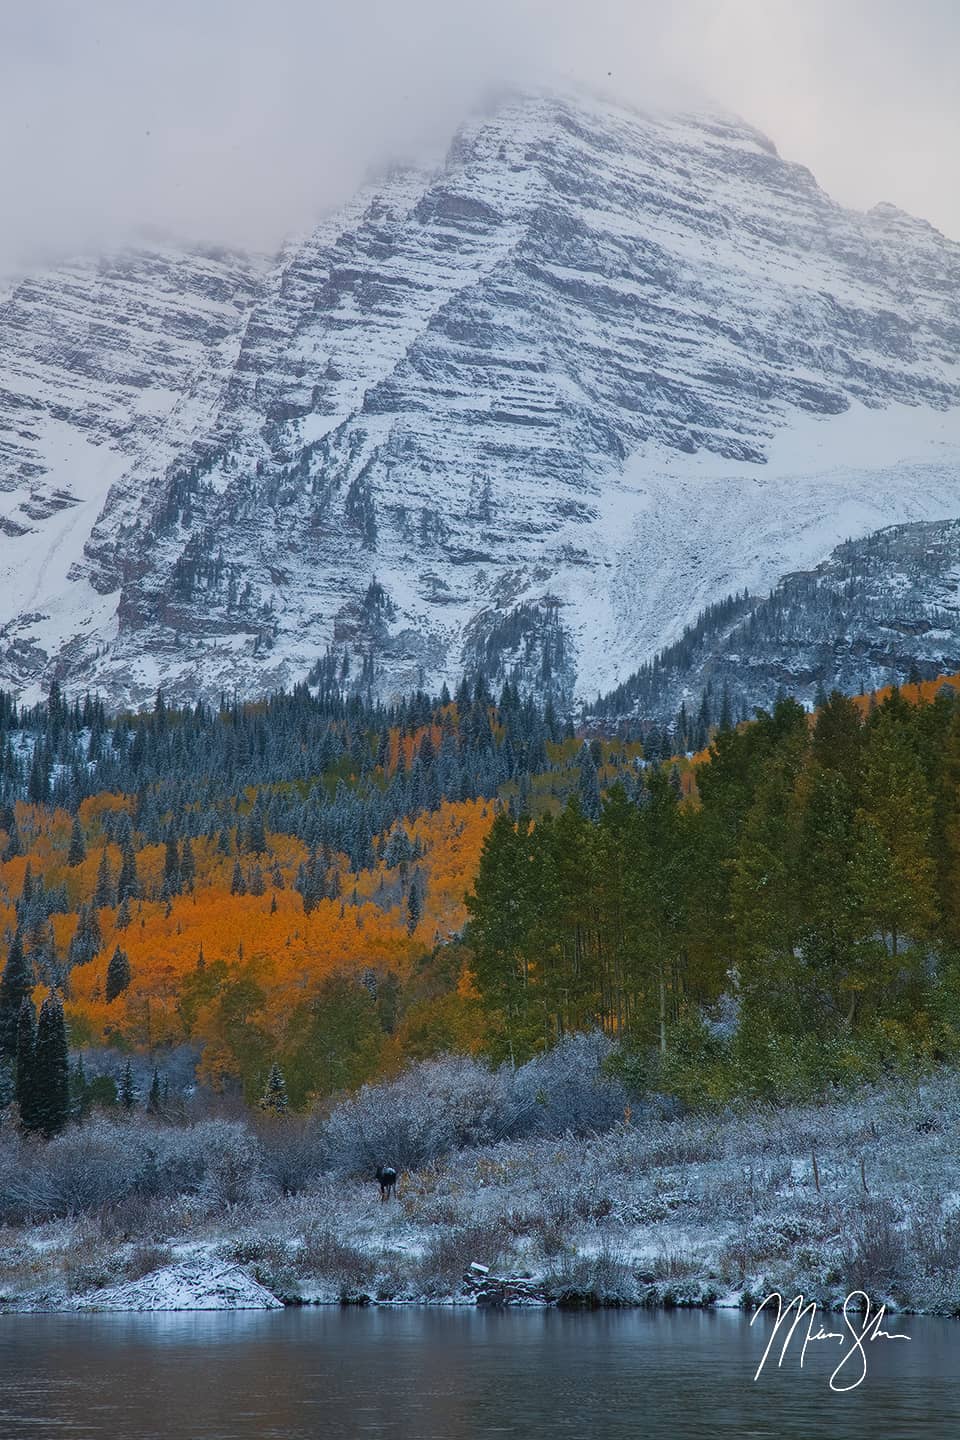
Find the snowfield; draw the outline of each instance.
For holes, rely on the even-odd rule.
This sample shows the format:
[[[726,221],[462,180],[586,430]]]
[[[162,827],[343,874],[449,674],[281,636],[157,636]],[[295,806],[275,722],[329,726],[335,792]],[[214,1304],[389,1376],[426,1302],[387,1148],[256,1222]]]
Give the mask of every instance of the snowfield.
[[[392,171],[272,260],[162,249],[78,263],[24,279],[0,305],[0,683],[36,698],[54,675],[75,689],[96,685],[118,703],[145,704],[161,682],[173,698],[259,693],[301,680],[329,645],[365,657],[381,695],[449,682],[482,661],[495,682],[516,666],[523,681],[570,699],[610,688],[677,635],[704,605],[746,585],[763,592],[787,571],[818,563],[838,542],[899,521],[960,515],[960,246],[887,204],[863,214],[841,208],[755,129],[728,114],[643,114],[587,95],[522,95],[463,125],[438,171]],[[369,603],[374,578],[387,592],[382,606]]]

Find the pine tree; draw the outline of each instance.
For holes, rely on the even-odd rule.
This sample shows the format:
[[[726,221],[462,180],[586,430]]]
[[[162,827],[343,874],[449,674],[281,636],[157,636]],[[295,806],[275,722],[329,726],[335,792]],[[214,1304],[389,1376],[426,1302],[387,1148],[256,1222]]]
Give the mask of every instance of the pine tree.
[[[126,838],[121,846],[121,860],[117,886],[117,898],[121,901],[125,898],[138,898],[140,894],[136,857],[131,839]]]
[[[135,1107],[137,1092],[134,1082],[130,1062],[127,1059],[122,1073],[118,1096],[120,1104],[128,1111]]]
[[[247,851],[259,855],[263,854],[267,848],[263,811],[262,811],[259,796],[249,816],[245,834],[245,847]]]
[[[884,709],[877,710],[866,745],[858,814],[859,844],[854,866],[860,897],[875,928],[885,936],[891,955],[896,958],[902,938],[919,939],[927,935],[936,917],[935,868],[930,852],[933,806],[924,774],[912,746],[907,728],[913,717],[908,709],[905,719],[897,719],[897,702],[893,696]]]
[[[105,999],[108,1004],[113,1002],[117,997],[127,989],[131,981],[131,970],[128,955],[117,945],[107,967],[105,990]]]
[[[163,1093],[158,1069],[155,1067],[148,1096],[146,1109],[148,1114],[157,1115],[163,1110]]]
[[[106,846],[104,846],[98,868],[95,887],[94,900],[94,906],[98,909],[112,907],[115,900],[115,892],[112,874]]]
[[[579,760],[580,770],[578,786],[578,793],[581,809],[585,817],[590,820],[598,820],[600,813],[600,791],[596,764],[589,746],[585,745],[581,749]]]
[[[89,1111],[90,1105],[90,1095],[82,1055],[79,1055],[70,1073],[70,1118],[80,1123],[85,1119]]]
[[[181,849],[180,868],[180,875],[183,887],[188,890],[192,889],[196,872],[196,864],[189,836],[183,840]]]
[[[82,830],[78,818],[74,817],[71,833],[67,862],[71,868],[83,863],[86,857],[86,847]]]
[[[235,861],[231,882],[231,895],[243,895],[247,893],[247,889],[239,859],[238,857]]]
[[[16,1043],[16,1081],[15,1096],[19,1109],[21,1127],[30,1133],[40,1128],[37,1101],[37,1093],[35,1069],[36,1065],[36,1020],[33,1002],[25,996],[19,1010]]]
[[[59,1133],[67,1122],[70,1108],[68,1056],[67,1036],[62,1001],[54,991],[43,1001],[37,1025],[34,1071],[37,1128],[48,1137]]]
[[[34,984],[32,963],[25,953],[19,928],[13,936],[0,984],[0,1058],[14,1059],[17,1052],[17,1033],[22,1001],[29,996]]]
[[[277,1115],[285,1115],[288,1110],[288,1100],[285,1080],[278,1062],[274,1061],[270,1069],[265,1089],[259,1103],[261,1109]]]
[[[179,848],[176,836],[171,828],[167,836],[165,844],[164,873],[164,884],[165,892],[169,895],[174,895],[179,893],[181,886],[181,860]]]
[[[422,916],[422,900],[420,890],[419,876],[415,874],[407,894],[406,903],[408,932],[412,934],[416,928]]]

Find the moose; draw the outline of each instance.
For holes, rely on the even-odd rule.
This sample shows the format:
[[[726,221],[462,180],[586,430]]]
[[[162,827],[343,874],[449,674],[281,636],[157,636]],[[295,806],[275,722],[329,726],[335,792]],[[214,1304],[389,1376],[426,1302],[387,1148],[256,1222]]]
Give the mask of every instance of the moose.
[[[380,1186],[380,1202],[387,1202],[395,1192],[397,1180],[397,1171],[393,1166],[377,1166],[375,1177]]]

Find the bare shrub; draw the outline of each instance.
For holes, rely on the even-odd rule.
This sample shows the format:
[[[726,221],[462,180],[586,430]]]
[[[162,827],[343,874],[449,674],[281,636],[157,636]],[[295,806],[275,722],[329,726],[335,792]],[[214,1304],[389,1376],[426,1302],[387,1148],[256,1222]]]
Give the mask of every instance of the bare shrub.
[[[848,1241],[843,1258],[844,1273],[848,1290],[862,1290],[872,1296],[901,1290],[910,1269],[905,1235],[898,1227],[896,1209],[890,1200],[866,1200],[852,1214],[848,1223]]]
[[[124,1262],[123,1271],[126,1280],[136,1280],[172,1264],[173,1252],[170,1246],[148,1242],[144,1242],[134,1246]]]
[[[194,1145],[204,1158],[206,1168],[201,1191],[217,1206],[228,1208],[250,1201],[258,1194],[262,1186],[261,1149],[256,1137],[239,1121],[213,1120],[204,1122],[194,1127],[191,1136]]]
[[[689,1278],[701,1274],[706,1267],[703,1256],[697,1252],[673,1250],[665,1250],[655,1257],[651,1264],[651,1269],[658,1279],[672,1280]]]
[[[931,1202],[923,1207],[911,1217],[908,1233],[910,1246],[916,1258],[918,1268],[923,1275],[950,1275],[960,1273],[960,1211],[955,1211],[943,1216],[939,1203]]]
[[[433,1289],[446,1290],[457,1287],[469,1265],[475,1261],[495,1271],[509,1253],[510,1239],[509,1232],[501,1220],[487,1223],[478,1223],[444,1231],[433,1239],[420,1267],[424,1286],[428,1293]]]
[[[63,1255],[62,1270],[68,1293],[81,1294],[93,1290],[106,1288],[122,1277],[123,1267],[116,1251],[106,1245],[92,1232],[87,1231],[76,1236]]]
[[[253,1278],[277,1295],[291,1295],[298,1289],[297,1273],[302,1267],[296,1246],[278,1235],[242,1239],[225,1249],[226,1258],[250,1268]]]
[[[515,1083],[520,1122],[517,1133],[553,1136],[564,1134],[584,1135],[606,1131],[623,1120],[629,1104],[628,1092],[619,1080],[605,1073],[604,1065],[615,1050],[614,1042],[598,1031],[570,1035],[544,1054],[530,1061],[516,1072]]]
[[[596,1033],[570,1036],[547,1053],[514,1070],[507,1065],[495,1070],[468,1056],[451,1056],[412,1065],[393,1081],[367,1086],[333,1111],[326,1125],[327,1154],[332,1168],[350,1172],[370,1171],[385,1159],[407,1170],[428,1163],[454,1151],[529,1135],[553,1136],[602,1132],[623,1121],[628,1095],[619,1081],[606,1075],[603,1066],[613,1047],[607,1038]]]
[[[21,1163],[15,1174],[7,1176],[2,1201],[4,1210],[20,1217],[79,1215],[106,1205],[116,1203],[133,1190],[137,1180],[138,1160],[135,1151],[128,1143],[121,1127],[97,1116],[82,1127],[73,1127],[46,1144],[38,1141],[22,1141]]]
[[[569,1308],[632,1305],[639,1299],[639,1287],[631,1266],[615,1251],[604,1249],[594,1256],[568,1256],[544,1281],[545,1294],[561,1306]]]
[[[379,1163],[391,1163],[405,1170],[430,1162],[453,1150],[493,1142],[510,1131],[517,1113],[511,1078],[507,1070],[493,1071],[469,1056],[452,1056],[411,1066],[392,1082],[364,1086],[356,1096],[335,1108],[326,1125],[326,1146],[331,1166],[339,1171],[372,1173]]]
[[[374,1278],[377,1267],[372,1257],[357,1246],[343,1240],[331,1229],[325,1226],[314,1226],[305,1232],[298,1256],[298,1268],[303,1273],[328,1282],[346,1299],[368,1290]]]
[[[265,1179],[285,1196],[301,1193],[315,1183],[324,1169],[325,1161],[323,1131],[312,1116],[307,1118],[294,1115],[273,1118],[264,1117],[257,1120],[255,1127],[260,1146],[261,1164]]]

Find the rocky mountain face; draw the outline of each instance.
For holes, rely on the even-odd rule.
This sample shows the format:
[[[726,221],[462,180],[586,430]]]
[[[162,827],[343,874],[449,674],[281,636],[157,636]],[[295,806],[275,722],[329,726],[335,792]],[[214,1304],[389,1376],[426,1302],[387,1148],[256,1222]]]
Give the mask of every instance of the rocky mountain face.
[[[832,690],[859,693],[960,672],[960,520],[894,526],[840,546],[819,567],[785,576],[767,598],[738,593],[710,606],[680,638],[613,691],[587,707],[587,723],[624,725],[632,731],[675,726],[682,707],[691,748],[697,748],[698,731],[718,722],[724,708],[732,721],[749,717],[757,705],[771,709],[779,694],[789,694],[811,707]]]
[[[785,572],[821,561],[838,541],[888,523],[960,514],[960,246],[888,205],[862,215],[842,209],[756,130],[731,117],[646,115],[585,97],[528,96],[464,126],[438,172],[392,172],[267,265],[232,255],[141,253],[33,276],[0,305],[0,681],[29,695],[56,677],[73,690],[94,684],[116,702],[144,703],[160,683],[176,698],[258,692],[301,679],[332,647],[347,680],[384,694],[454,678],[469,665],[571,698],[608,689],[680,634],[702,608],[741,585],[768,590]]]

